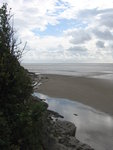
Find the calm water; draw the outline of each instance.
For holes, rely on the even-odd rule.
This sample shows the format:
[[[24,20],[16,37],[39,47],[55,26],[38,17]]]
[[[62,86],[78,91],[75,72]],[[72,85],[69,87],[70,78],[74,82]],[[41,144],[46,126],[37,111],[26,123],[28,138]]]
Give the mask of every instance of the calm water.
[[[29,70],[29,71],[41,74],[54,74],[63,75],[80,76],[100,78],[111,79],[112,81],[113,77],[113,64],[106,63],[102,64],[96,63],[91,64],[87,63],[77,63],[73,64],[75,63],[70,64],[62,63],[48,64],[49,63],[45,64],[23,64],[23,66]]]
[[[46,101],[49,105],[49,109],[57,112],[64,116],[64,120],[70,121],[74,123],[75,124],[77,128],[76,137],[81,140],[81,141],[90,145],[97,150],[113,150],[113,117],[106,114],[102,112],[100,112],[90,107],[77,102],[66,99],[56,98],[52,98],[42,94],[38,93],[34,93],[34,95],[42,99],[46,99]],[[76,115],[73,114],[78,114]]]

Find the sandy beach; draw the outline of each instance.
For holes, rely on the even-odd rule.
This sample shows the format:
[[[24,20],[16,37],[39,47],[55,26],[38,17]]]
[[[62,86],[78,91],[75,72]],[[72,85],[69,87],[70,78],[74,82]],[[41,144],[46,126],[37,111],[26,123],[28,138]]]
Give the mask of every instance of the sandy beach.
[[[113,82],[112,82],[109,80],[92,78],[78,77],[69,76],[59,75],[45,75],[49,78],[46,80],[44,80],[43,84],[36,90],[40,93],[41,93],[45,94],[51,97],[64,98],[77,101],[90,106],[96,109],[110,114],[113,115]]]

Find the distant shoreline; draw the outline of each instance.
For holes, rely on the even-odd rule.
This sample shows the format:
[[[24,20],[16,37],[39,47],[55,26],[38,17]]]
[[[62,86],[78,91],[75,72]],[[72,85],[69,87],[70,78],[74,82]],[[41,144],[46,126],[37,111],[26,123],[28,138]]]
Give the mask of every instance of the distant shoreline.
[[[71,100],[75,100],[82,103],[90,106],[98,110],[102,111],[111,115],[113,115],[113,82],[109,81],[111,80],[92,78],[79,77],[60,75],[52,75],[48,74],[48,75],[45,74],[43,75],[48,77],[48,80],[39,86],[37,92],[45,94],[52,97],[63,98],[69,99]]]
[[[29,64],[23,64],[23,66],[31,72],[33,72],[39,74],[51,74],[68,76],[79,77],[96,78],[104,79],[108,79],[112,81],[113,79],[113,64],[111,63],[42,63],[38,64],[40,63],[33,64],[35,63],[31,63]]]

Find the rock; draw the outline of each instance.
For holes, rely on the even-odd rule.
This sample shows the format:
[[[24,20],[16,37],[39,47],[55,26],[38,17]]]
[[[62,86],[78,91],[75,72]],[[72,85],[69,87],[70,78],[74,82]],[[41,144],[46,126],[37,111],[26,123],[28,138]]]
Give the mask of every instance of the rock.
[[[60,136],[64,135],[75,136],[76,130],[76,128],[74,124],[72,123],[71,122],[58,120],[57,122],[56,120],[55,126],[55,130],[56,134]]]
[[[56,112],[52,110],[48,110],[49,115],[56,118],[65,118],[63,116]]]
[[[54,146],[49,148],[49,150],[68,150],[68,148],[63,145],[59,143],[56,143]]]
[[[74,114],[72,115],[78,116],[78,114]]]
[[[44,123],[45,129],[43,135],[43,139],[42,143],[45,150],[95,150],[89,146],[90,145],[84,144],[77,139],[76,138],[75,136],[76,132],[76,126],[72,123],[67,121],[61,120],[57,120],[59,119],[58,118],[62,118],[64,117],[54,111],[48,110],[47,109],[46,115],[45,114],[46,118],[44,121]],[[34,102],[38,102],[43,103],[43,105],[47,108],[48,108],[48,104],[46,103],[42,100],[36,97],[32,97]],[[58,119],[54,119],[51,117],[57,118]],[[75,114],[73,115],[77,116],[77,114]]]
[[[48,108],[48,104],[45,102],[43,102],[45,101],[35,96],[32,96],[32,101],[39,103],[37,102],[42,103],[43,103],[44,107],[47,108]]]
[[[71,137],[61,137],[61,140],[60,138],[59,143],[63,145],[69,149],[67,150],[95,150],[92,148],[88,145],[84,144],[77,139],[75,138],[77,137],[73,137],[69,136]]]
[[[66,121],[60,120],[56,120],[58,121],[50,122],[52,123],[49,128],[49,135],[51,132],[51,137],[50,135],[49,140],[50,138],[48,148],[47,150],[95,150],[89,146],[90,145],[84,144],[77,139],[76,139],[75,135],[76,131],[76,127],[73,123]]]

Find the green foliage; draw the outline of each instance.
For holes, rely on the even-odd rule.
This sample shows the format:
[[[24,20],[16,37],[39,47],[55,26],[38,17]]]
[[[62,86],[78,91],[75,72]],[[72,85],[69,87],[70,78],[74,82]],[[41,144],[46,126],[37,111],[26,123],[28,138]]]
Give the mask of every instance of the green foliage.
[[[7,4],[3,4],[3,5],[0,9],[0,150],[42,150],[42,137],[44,121],[46,118],[45,114],[47,108],[45,107],[43,103],[39,102],[33,101],[33,97],[31,95],[33,91],[32,87],[32,83],[31,79],[28,74],[28,71],[23,68],[20,64],[18,60],[19,57],[21,57],[21,52],[18,48],[14,36],[14,32],[13,28],[10,24],[11,20],[10,21],[11,17],[10,12],[7,11]]]
[[[6,150],[7,149],[8,150],[10,145],[10,139],[9,141],[10,137],[10,133],[11,133],[9,126],[8,128],[8,123],[5,116],[4,116],[2,112],[0,112],[0,149]]]

